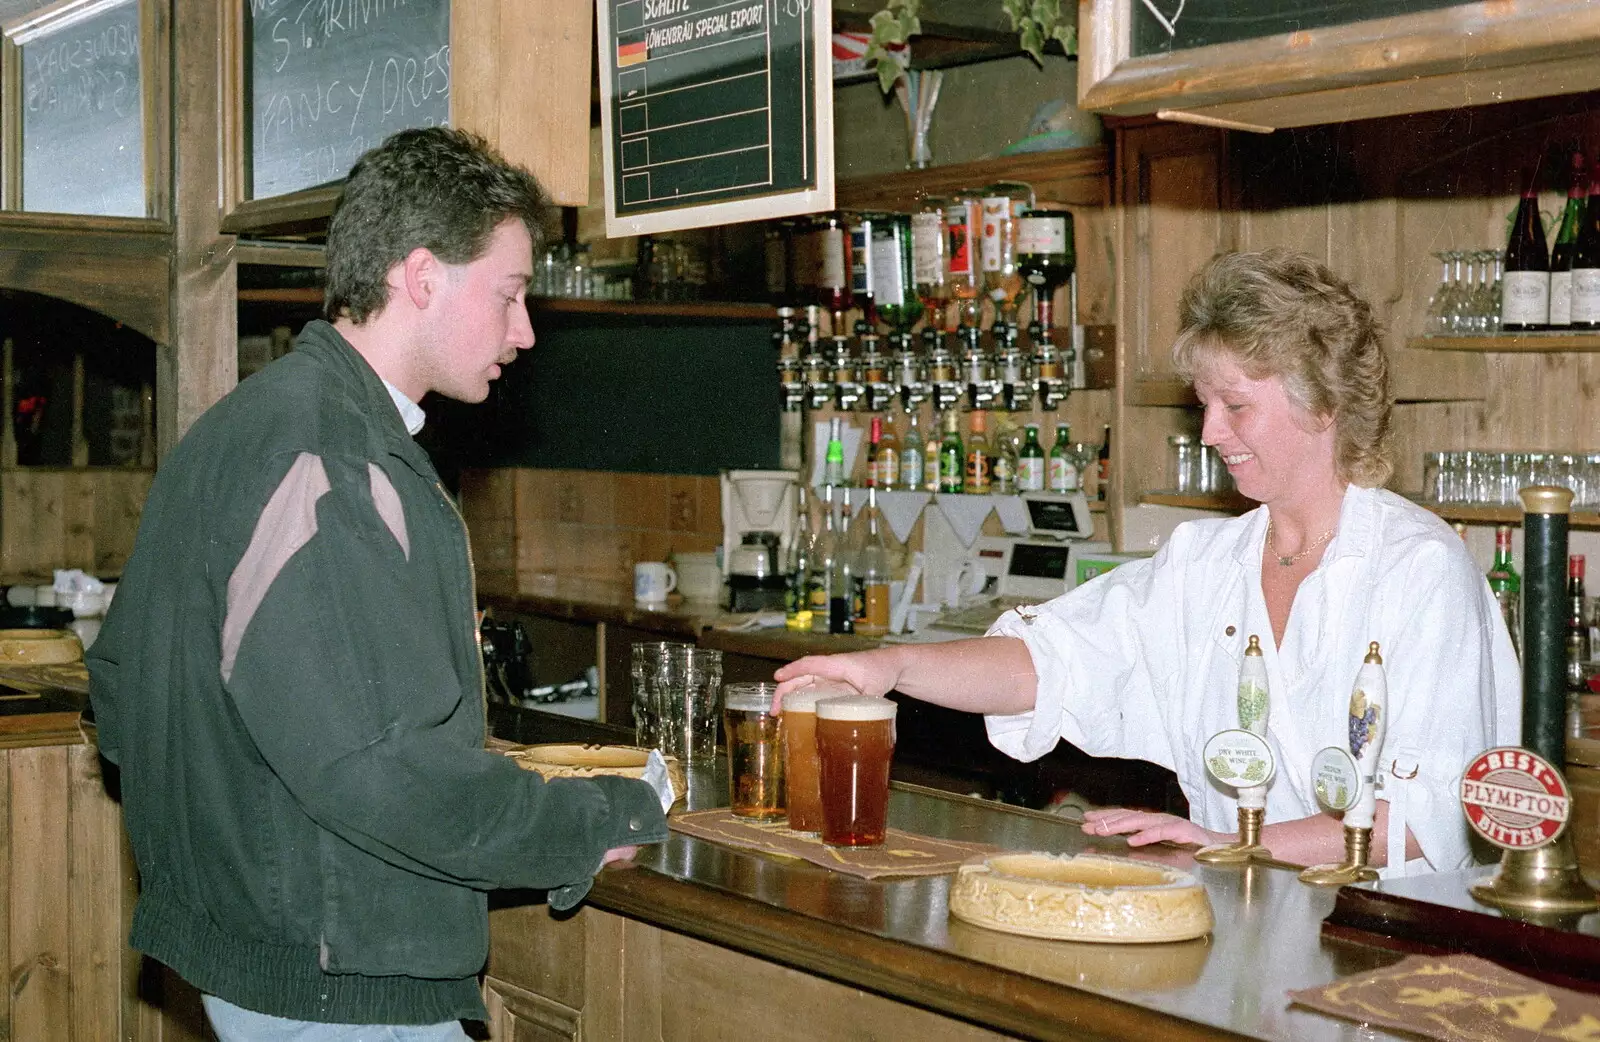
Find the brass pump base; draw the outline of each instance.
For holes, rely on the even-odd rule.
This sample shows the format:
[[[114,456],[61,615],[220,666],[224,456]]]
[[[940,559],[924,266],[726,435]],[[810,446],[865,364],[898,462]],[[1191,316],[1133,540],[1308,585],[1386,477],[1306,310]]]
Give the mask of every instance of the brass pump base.
[[[1239,838],[1235,843],[1205,846],[1193,854],[1194,861],[1210,864],[1243,864],[1271,859],[1271,852],[1259,842],[1264,815],[1264,809],[1247,809],[1238,808]]]
[[[1555,913],[1587,912],[1600,908],[1600,899],[1580,874],[1570,834],[1565,831],[1551,842],[1531,850],[1508,850],[1503,854],[1499,872],[1490,881],[1471,886],[1472,896],[1478,901],[1512,912]]]
[[[1379,878],[1378,871],[1368,865],[1372,827],[1360,828],[1346,826],[1345,831],[1345,844],[1346,858],[1344,863],[1317,865],[1304,870],[1298,875],[1301,882],[1316,886],[1341,886],[1356,882],[1371,881]]]

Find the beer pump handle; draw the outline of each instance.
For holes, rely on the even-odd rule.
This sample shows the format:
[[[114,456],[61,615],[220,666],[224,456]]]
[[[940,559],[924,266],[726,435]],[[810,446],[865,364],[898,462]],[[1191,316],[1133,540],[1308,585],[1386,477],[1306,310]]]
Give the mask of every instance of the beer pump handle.
[[[1237,694],[1237,704],[1240,727],[1265,739],[1267,731],[1269,704],[1267,675],[1258,636],[1253,634],[1249,638],[1247,648],[1242,659]],[[1265,810],[1267,785],[1240,787],[1237,791],[1239,807],[1243,809]]]
[[[1375,793],[1383,736],[1386,729],[1387,697],[1386,679],[1378,642],[1370,642],[1369,651],[1357,675],[1350,701],[1348,717],[1348,733],[1349,749],[1361,781],[1360,792],[1356,802],[1345,814],[1344,823],[1347,828],[1372,828],[1375,815]]]

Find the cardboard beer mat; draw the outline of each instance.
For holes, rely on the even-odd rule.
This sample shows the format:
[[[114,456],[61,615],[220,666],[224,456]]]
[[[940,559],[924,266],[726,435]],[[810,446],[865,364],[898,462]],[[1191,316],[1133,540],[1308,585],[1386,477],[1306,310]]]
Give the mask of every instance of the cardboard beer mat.
[[[818,836],[792,831],[781,823],[765,823],[734,816],[727,807],[668,816],[669,827],[684,834],[735,848],[801,859],[826,868],[867,879],[883,877],[952,874],[966,859],[1000,849],[991,845],[939,839],[888,828],[884,845],[867,847],[833,847],[825,845]]]
[[[1533,1042],[1537,1040],[1600,1040],[1600,997],[1546,984],[1472,955],[1417,956],[1408,957],[1391,967],[1349,977],[1328,985],[1288,993],[1293,1002],[1317,1011],[1374,1026],[1405,1031],[1446,1042]]]

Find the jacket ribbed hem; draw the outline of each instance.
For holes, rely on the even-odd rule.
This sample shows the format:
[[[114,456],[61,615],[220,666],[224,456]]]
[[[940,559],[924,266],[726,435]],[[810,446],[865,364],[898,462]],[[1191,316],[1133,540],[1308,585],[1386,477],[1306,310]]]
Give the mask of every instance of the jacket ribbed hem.
[[[326,973],[320,969],[318,949],[310,946],[278,945],[229,936],[198,911],[188,908],[179,900],[152,887],[141,894],[136,906],[130,939],[131,946],[167,966],[198,989],[250,1010],[292,1019],[330,1023],[417,1025],[464,1019],[483,1020],[487,1016],[476,977],[441,980],[408,977]]]

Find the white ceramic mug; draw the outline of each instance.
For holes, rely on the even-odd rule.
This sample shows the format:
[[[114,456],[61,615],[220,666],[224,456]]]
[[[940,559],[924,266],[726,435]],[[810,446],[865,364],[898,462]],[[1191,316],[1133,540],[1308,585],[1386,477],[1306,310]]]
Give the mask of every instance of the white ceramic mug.
[[[678,578],[676,571],[668,564],[660,562],[639,562],[634,567],[634,592],[636,601],[647,604],[659,604],[665,602],[668,595],[677,588]]]
[[[681,552],[674,555],[674,565],[679,575],[678,590],[688,601],[715,602],[721,597],[723,589],[723,577],[714,552]]]

